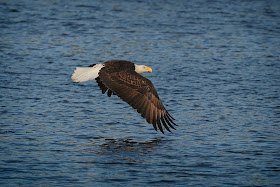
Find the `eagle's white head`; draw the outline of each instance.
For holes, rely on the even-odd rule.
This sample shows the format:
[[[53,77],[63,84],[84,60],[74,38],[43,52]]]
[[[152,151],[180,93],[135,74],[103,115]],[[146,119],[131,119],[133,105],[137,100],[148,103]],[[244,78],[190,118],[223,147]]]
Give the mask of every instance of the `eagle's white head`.
[[[136,65],[135,63],[135,71],[140,74],[146,72],[152,72],[152,68],[144,65]]]

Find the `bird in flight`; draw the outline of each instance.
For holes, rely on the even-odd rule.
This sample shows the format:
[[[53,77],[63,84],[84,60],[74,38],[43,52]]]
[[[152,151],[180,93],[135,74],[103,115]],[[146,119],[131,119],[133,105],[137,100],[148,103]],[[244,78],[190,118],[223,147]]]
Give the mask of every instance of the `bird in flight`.
[[[163,126],[167,131],[171,132],[170,128],[176,130],[173,125],[178,126],[172,121],[175,120],[168,112],[165,108],[160,99],[154,86],[150,80],[139,74],[146,72],[152,72],[152,68],[148,67],[144,65],[138,65],[133,63],[129,61],[121,60],[110,60],[103,63],[93,64],[87,67],[77,67],[71,77],[74,82],[83,82],[95,79],[103,94],[107,91],[107,95],[110,97],[112,94],[116,95],[121,99],[129,104],[133,108],[137,110],[141,115],[149,124],[153,124],[153,126],[156,132],[158,128],[164,135]]]

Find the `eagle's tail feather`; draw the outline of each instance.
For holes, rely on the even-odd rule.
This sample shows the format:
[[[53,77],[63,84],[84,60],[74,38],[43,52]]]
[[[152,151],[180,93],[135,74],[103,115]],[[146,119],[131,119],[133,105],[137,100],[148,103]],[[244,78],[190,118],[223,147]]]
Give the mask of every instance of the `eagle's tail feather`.
[[[74,82],[83,82],[87,81],[92,80],[98,77],[98,74],[102,67],[104,67],[104,65],[102,64],[96,64],[95,66],[91,67],[76,67],[76,69],[72,75],[71,77]]]

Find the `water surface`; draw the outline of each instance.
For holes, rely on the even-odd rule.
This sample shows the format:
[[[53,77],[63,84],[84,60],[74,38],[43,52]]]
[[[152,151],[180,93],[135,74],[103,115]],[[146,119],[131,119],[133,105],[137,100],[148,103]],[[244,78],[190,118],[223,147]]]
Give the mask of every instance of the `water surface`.
[[[0,186],[212,186],[280,186],[279,174],[280,168],[280,81],[280,1],[160,1],[40,1],[14,1],[0,2],[0,99],[1,103],[0,140]],[[163,103],[179,125],[176,131],[163,135],[157,132],[128,105],[115,96],[109,98],[102,94],[95,81],[77,84],[72,82],[70,77],[76,66],[84,66],[105,61],[110,59],[123,59],[151,66],[154,72],[143,74],[153,82]]]

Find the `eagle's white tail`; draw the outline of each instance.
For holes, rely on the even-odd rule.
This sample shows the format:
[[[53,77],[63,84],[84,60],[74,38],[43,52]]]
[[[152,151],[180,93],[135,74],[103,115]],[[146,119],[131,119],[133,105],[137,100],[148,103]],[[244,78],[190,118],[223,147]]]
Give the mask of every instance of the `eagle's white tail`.
[[[83,82],[87,81],[92,80],[98,77],[98,74],[102,67],[104,67],[104,64],[96,64],[95,66],[91,67],[76,67],[76,69],[72,75],[71,77],[74,82]]]

